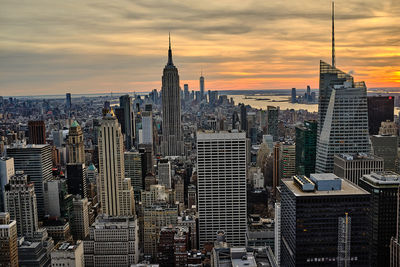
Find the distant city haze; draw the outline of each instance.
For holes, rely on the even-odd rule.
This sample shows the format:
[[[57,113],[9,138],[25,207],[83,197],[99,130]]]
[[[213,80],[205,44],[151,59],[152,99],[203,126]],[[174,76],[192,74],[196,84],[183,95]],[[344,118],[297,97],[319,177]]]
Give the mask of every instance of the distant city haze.
[[[205,90],[280,89],[318,87],[319,59],[330,61],[331,43],[331,1],[299,0],[271,1],[259,0],[247,1],[229,0],[210,1],[149,0],[137,1],[120,0],[112,1],[58,1],[40,0],[21,3],[11,0],[2,0],[0,12],[0,95],[6,96],[92,93],[119,92],[143,92],[161,88],[162,69],[167,59],[168,35],[170,30],[175,65],[179,68],[180,85],[189,84],[189,90],[199,90],[199,79],[202,70],[205,78]],[[400,0],[336,0],[336,64],[338,68],[351,71],[356,80],[365,80],[367,87],[400,87]]]

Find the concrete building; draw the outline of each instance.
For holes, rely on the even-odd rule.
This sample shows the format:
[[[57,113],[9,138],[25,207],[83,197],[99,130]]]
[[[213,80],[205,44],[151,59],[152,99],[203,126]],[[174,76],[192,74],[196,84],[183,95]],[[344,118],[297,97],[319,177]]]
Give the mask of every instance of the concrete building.
[[[71,232],[73,236],[74,240],[83,240],[88,236],[89,232],[89,203],[87,198],[79,198],[79,197],[73,199],[73,219],[71,222]]]
[[[341,178],[345,179],[353,183],[358,184],[359,180],[363,175],[372,173],[373,172],[380,172],[384,170],[384,162],[382,158],[375,156],[371,154],[361,153],[355,154],[341,154],[335,155],[334,162],[334,174]]]
[[[181,91],[179,83],[179,79],[178,70],[173,63],[172,57],[171,42],[169,42],[168,61],[163,71],[161,92],[162,96],[162,133],[161,150],[163,156],[181,156],[184,151],[183,150],[184,145],[181,124],[181,99],[180,95]]]
[[[75,243],[69,243],[67,242],[59,243],[51,253],[51,266],[54,267],[85,267],[83,248],[83,241],[78,241]]]
[[[344,153],[369,153],[370,149],[368,129],[367,89],[364,82],[354,82],[353,77],[326,63],[321,60],[320,67],[319,118],[318,125],[319,133],[317,146],[316,165],[316,173],[322,173],[333,172],[334,164],[334,155]]]
[[[73,196],[67,192],[67,183],[65,179],[62,179],[53,177],[53,178],[44,182],[45,204],[45,214],[51,217],[56,217],[71,218],[72,214],[72,200]]]
[[[384,171],[397,171],[398,167],[398,136],[392,135],[371,135],[372,150],[373,154],[384,159]]]
[[[313,265],[318,266],[368,266],[370,253],[369,241],[371,228],[369,221],[369,211],[371,195],[366,191],[351,183],[332,174],[311,174],[310,178],[303,176],[295,176],[291,179],[282,180],[281,187],[281,240],[280,263],[284,267]]]
[[[104,116],[99,131],[98,145],[99,147],[99,174],[98,185],[99,197],[103,213],[112,216],[128,216],[133,215],[135,211],[134,194],[130,179],[125,177],[123,138],[120,126],[112,111]]]
[[[34,186],[31,182],[28,181],[28,176],[21,171],[17,171],[15,175],[11,177],[9,183],[5,187],[5,209],[10,215],[11,219],[17,221],[18,236],[20,237],[25,236],[29,238],[33,238],[35,233],[38,228],[38,222],[37,201]]]
[[[390,242],[392,237],[396,236],[396,233],[398,221],[397,219],[398,207],[397,203],[398,199],[398,190],[400,183],[400,175],[393,172],[380,172],[376,173],[366,174],[359,180],[359,186],[367,191],[371,194],[371,209],[369,213],[369,217],[372,227],[370,252],[371,258],[371,266],[390,266]]]
[[[160,185],[164,185],[167,188],[172,188],[172,183],[171,178],[172,180],[171,168],[171,164],[168,159],[161,159],[158,164],[158,182]]]
[[[163,227],[171,225],[176,225],[178,213],[178,209],[176,206],[169,205],[165,203],[156,203],[150,206],[145,206],[143,209],[143,241],[143,252],[146,256],[150,257],[154,260],[157,256],[158,247],[158,243],[160,231]]]
[[[0,261],[0,266],[14,267],[18,267],[18,243],[17,228],[17,224],[15,220],[11,220],[9,213],[0,212],[0,256],[1,254]]]
[[[96,221],[90,228],[89,237],[84,240],[84,252],[85,266],[89,267],[130,266],[137,263],[139,259],[138,236],[138,229],[137,220],[133,217],[110,217],[106,215],[99,215],[96,220]]]
[[[30,181],[34,184],[37,201],[37,205],[38,215],[40,219],[45,215],[44,196],[44,189],[43,182],[52,178],[52,163],[51,152],[52,150],[50,145],[15,145],[8,148],[7,151],[7,155],[14,158],[14,166],[16,171],[24,171],[25,174],[29,176]]]
[[[44,121],[28,121],[28,128],[29,140],[29,144],[46,144],[46,134],[45,125]]]
[[[199,235],[200,249],[206,243],[214,240],[216,232],[221,230],[225,231],[228,242],[234,246],[246,245],[247,217],[246,180],[246,164],[247,160],[246,145],[246,132],[197,132],[197,150],[198,154],[197,161],[199,228]]]
[[[296,174],[296,146],[297,145],[292,142],[285,142],[280,145],[281,152],[280,153],[281,157],[280,168],[281,176],[280,174],[281,179],[286,179],[290,178],[294,175]]]
[[[15,174],[14,163],[14,159],[12,158],[7,157],[3,157],[1,158],[0,159],[0,212],[4,212],[5,211],[4,206],[4,191],[5,185],[9,183],[10,178]]]
[[[150,111],[143,111],[142,114],[142,144],[153,144],[153,125],[152,112]]]
[[[54,247],[54,241],[48,235],[46,229],[40,229],[39,236],[33,240],[28,241],[23,238],[19,239],[18,250],[18,259],[20,267],[46,267],[50,266],[51,262],[51,253]]]
[[[71,125],[69,129],[68,136],[67,148],[68,154],[68,163],[85,163],[84,141],[83,134],[81,127],[77,122],[78,121],[74,121]]]

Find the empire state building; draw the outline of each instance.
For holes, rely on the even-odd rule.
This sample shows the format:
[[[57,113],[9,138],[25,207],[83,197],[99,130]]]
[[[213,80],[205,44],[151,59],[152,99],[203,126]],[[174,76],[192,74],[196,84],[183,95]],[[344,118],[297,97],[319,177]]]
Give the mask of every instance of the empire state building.
[[[178,70],[174,65],[172,59],[171,43],[169,38],[168,61],[163,71],[162,82],[162,117],[163,121],[162,126],[162,142],[161,147],[163,156],[181,156],[183,152],[183,140],[181,126],[181,112],[180,91]]]

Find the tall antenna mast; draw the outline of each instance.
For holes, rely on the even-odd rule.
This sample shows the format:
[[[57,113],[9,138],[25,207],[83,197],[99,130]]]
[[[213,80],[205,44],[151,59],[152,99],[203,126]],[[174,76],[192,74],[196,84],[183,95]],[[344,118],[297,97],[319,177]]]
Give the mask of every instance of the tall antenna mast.
[[[335,4],[333,0],[332,2],[332,65],[334,68],[336,64],[335,51],[335,28],[334,24],[335,16]]]

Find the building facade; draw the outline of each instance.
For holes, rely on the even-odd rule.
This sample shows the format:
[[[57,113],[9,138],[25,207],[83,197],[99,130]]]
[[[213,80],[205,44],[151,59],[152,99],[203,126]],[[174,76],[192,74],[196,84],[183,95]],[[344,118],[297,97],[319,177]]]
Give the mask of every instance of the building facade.
[[[0,261],[0,266],[9,267],[18,267],[18,241],[17,228],[17,224],[15,220],[11,220],[9,213],[0,212],[0,256],[1,254]]]
[[[68,154],[68,162],[71,163],[85,163],[84,141],[83,134],[81,127],[77,122],[78,121],[74,121],[71,125],[70,129],[69,129],[67,146]]]
[[[305,121],[303,126],[296,126],[296,174],[309,176],[311,173],[315,173],[316,150],[317,140],[317,125],[318,125],[317,121]]]
[[[370,258],[369,236],[371,229],[369,222],[370,193],[353,184],[339,178],[333,174],[312,174],[310,178],[303,176],[295,176],[291,179],[282,180],[281,189],[281,205],[280,216],[281,240],[280,263],[284,267],[298,266],[369,266]]]
[[[368,99],[368,115],[369,135],[376,135],[379,133],[379,129],[381,125],[381,123],[387,121],[387,120],[392,121],[394,120],[394,96],[368,96],[367,101]]]
[[[163,71],[162,82],[162,88],[161,92],[162,96],[162,135],[161,148],[163,156],[182,156],[184,146],[181,125],[181,102],[178,70],[173,63],[172,56],[171,43],[169,43],[168,57],[168,61]]]
[[[28,123],[29,143],[30,144],[46,144],[46,134],[45,125],[44,121],[29,121]]]
[[[198,193],[199,233],[200,249],[206,243],[214,240],[216,232],[220,230],[225,231],[228,242],[233,245],[237,246],[246,244],[247,220],[246,171],[247,154],[246,151],[246,134],[243,132],[197,132],[197,149],[198,155],[197,159]]]
[[[335,155],[334,162],[334,174],[343,179],[345,179],[355,184],[358,184],[359,180],[363,175],[372,173],[373,172],[380,172],[384,170],[384,162],[382,158],[370,154],[360,153],[355,154],[341,154]]]

